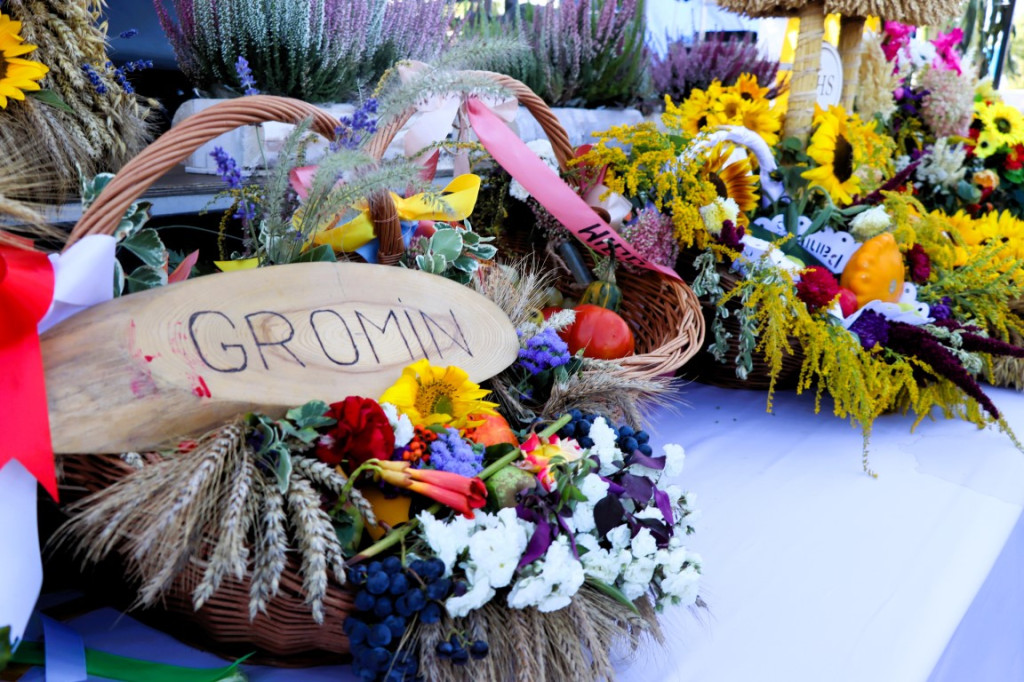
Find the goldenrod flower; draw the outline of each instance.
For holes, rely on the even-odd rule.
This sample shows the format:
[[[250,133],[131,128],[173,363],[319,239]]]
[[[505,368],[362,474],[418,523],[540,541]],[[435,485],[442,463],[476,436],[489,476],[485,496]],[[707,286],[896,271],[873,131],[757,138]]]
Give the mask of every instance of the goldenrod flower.
[[[468,417],[473,413],[484,415],[496,414],[494,409],[498,404],[483,400],[490,392],[472,382],[465,371],[455,366],[439,367],[431,365],[428,360],[423,359],[405,368],[400,377],[381,397],[379,402],[392,404],[402,413],[408,416],[413,425],[428,425],[439,424],[461,428],[470,425]]]
[[[43,79],[50,69],[42,63],[21,58],[21,56],[36,50],[37,46],[24,43],[24,39],[20,36],[21,22],[14,21],[7,15],[0,13],[0,108],[7,108],[8,99],[24,100],[26,92],[40,90],[39,81]]]

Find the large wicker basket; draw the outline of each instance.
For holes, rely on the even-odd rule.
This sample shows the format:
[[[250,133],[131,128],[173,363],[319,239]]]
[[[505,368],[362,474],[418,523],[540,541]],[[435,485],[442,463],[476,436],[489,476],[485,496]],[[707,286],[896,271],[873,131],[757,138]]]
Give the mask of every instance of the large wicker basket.
[[[674,373],[699,351],[704,338],[705,326],[698,299],[685,282],[647,271],[636,273],[620,270],[616,275],[618,284],[624,294],[620,314],[632,328],[636,342],[636,354],[619,361],[624,371],[638,378],[647,378]],[[548,105],[528,87],[516,79],[499,73],[476,71],[469,74],[489,78],[516,97],[536,119],[549,139],[561,170],[568,170],[568,162],[573,156],[573,150],[566,132]],[[398,131],[415,113],[410,109],[381,129],[369,145],[369,151],[379,158]],[[521,226],[515,239],[504,240],[505,256],[523,255],[522,251],[530,251],[541,258],[546,252],[542,244],[540,249],[531,238],[530,226]],[[556,277],[556,286],[568,294],[576,285],[570,275],[562,269],[550,268]],[[510,247],[519,252],[511,254],[507,252]]]

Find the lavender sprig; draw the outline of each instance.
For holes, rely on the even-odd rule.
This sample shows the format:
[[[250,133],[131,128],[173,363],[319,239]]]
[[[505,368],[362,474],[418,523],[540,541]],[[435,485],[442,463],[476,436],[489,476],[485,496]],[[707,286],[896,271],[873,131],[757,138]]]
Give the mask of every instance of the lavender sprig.
[[[235,65],[235,69],[239,79],[240,85],[244,90],[244,96],[258,95],[260,91],[255,87],[256,84],[249,64],[244,56],[239,55]]]
[[[430,465],[436,469],[469,477],[474,477],[483,470],[483,454],[478,452],[462,438],[457,429],[450,427],[439,433],[438,438],[430,444]]]
[[[339,119],[340,124],[335,130],[336,136],[331,145],[331,150],[336,151],[343,149],[357,149],[366,138],[374,134],[377,129],[377,120],[375,116],[378,110],[378,101],[374,98],[369,98],[363,102],[356,108],[351,117],[344,116]]]
[[[548,327],[527,340],[524,346],[519,349],[517,364],[533,375],[567,364],[571,358],[567,345],[557,334],[553,328]]]

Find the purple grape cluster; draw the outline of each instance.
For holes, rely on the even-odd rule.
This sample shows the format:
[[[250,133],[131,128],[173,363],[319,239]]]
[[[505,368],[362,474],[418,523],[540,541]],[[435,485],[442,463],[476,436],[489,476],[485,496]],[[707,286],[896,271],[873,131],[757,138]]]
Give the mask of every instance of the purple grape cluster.
[[[397,650],[409,623],[416,619],[425,624],[437,623],[441,617],[442,603],[453,590],[452,580],[444,577],[445,565],[440,559],[415,560],[405,567],[397,556],[390,556],[383,560],[349,568],[349,583],[356,588],[354,604],[355,612],[347,617],[343,627],[350,640],[353,670],[360,679],[369,682],[410,682],[423,680],[418,673],[418,661],[413,652]]]
[[[565,438],[574,438],[582,448],[590,448],[594,446],[594,442],[590,437],[590,430],[595,420],[602,415],[594,414],[585,414],[576,408],[569,411],[571,420],[557,432],[557,436]],[[638,451],[647,456],[652,456],[652,448],[649,443],[650,435],[644,430],[635,430],[626,423],[613,428],[617,435],[617,445],[624,453],[629,454]]]

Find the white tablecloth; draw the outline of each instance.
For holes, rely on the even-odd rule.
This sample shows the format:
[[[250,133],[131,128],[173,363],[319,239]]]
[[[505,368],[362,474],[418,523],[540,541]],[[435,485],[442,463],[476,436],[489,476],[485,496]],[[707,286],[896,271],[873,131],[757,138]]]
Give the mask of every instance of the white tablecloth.
[[[871,466],[880,475],[875,480],[861,471],[861,431],[827,413],[814,416],[812,399],[779,393],[774,414],[765,413],[765,394],[690,385],[682,394],[687,406],[658,414],[654,440],[680,442],[687,448],[687,463],[681,482],[694,493],[703,515],[689,544],[704,557],[706,613],[677,608],[662,616],[669,647],[648,649],[620,666],[619,679],[630,682],[747,682],[753,680],[797,682],[962,682],[1024,680],[1024,521],[1018,526],[1024,504],[1024,457],[1003,434],[956,421],[924,422],[911,434],[909,418],[895,415],[878,419],[871,441]],[[86,644],[122,654],[181,664],[214,665],[217,659],[184,648],[109,610],[71,621],[86,632]],[[302,671],[252,670],[254,682],[350,679],[344,668]],[[1007,390],[990,390],[1011,425],[1024,436],[1024,396]]]

